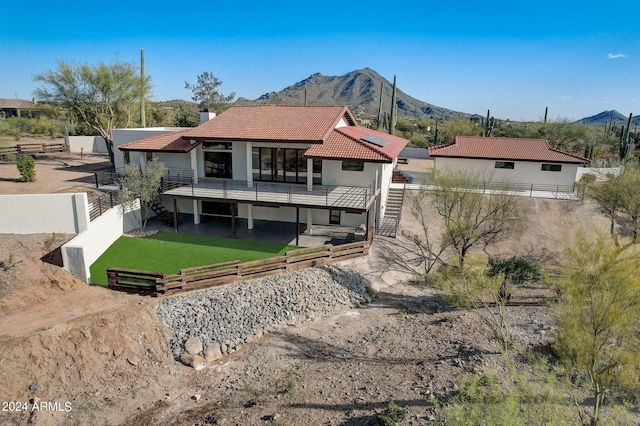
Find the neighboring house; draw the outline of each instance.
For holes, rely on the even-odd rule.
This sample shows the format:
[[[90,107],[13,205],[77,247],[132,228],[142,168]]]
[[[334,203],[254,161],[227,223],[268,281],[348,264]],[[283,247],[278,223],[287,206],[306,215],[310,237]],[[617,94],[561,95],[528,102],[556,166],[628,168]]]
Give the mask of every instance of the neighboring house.
[[[576,180],[577,170],[579,166],[589,163],[588,159],[552,148],[546,140],[541,139],[456,136],[453,143],[433,146],[429,147],[429,156],[435,160],[434,168],[439,169],[446,167],[493,171],[493,181],[507,181],[514,184],[543,185],[561,187],[567,190],[571,191]]]
[[[5,118],[25,116],[29,117],[41,115],[47,109],[42,105],[37,104],[37,102],[34,97],[31,101],[16,99],[0,99],[0,116]]]
[[[409,141],[402,138],[359,126],[346,106],[306,106],[256,105],[233,107],[199,126],[119,145],[120,155],[116,156],[116,168],[122,167],[127,161],[145,166],[147,162],[156,158],[170,168],[170,173],[193,175],[192,182],[164,191],[163,198],[172,201],[174,212],[193,214],[194,223],[200,223],[202,215],[224,215],[246,218],[251,230],[254,219],[294,222],[306,222],[309,232],[314,224],[331,224],[353,226],[368,223],[370,227],[383,217],[393,170],[399,153]]]

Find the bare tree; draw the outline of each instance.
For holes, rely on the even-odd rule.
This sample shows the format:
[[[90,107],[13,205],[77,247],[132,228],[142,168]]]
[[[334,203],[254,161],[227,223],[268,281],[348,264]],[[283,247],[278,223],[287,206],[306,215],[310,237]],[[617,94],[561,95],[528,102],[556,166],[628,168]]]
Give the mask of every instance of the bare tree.
[[[508,183],[502,182],[500,186],[501,190],[487,195],[483,188],[491,186],[493,175],[472,169],[452,168],[445,168],[433,171],[433,189],[422,189],[422,191],[430,191],[429,198],[438,215],[443,221],[444,242],[453,249],[457,258],[457,266],[462,268],[468,251],[478,243],[487,244],[504,234],[517,229],[521,226],[524,213],[524,204],[522,198],[509,193]]]

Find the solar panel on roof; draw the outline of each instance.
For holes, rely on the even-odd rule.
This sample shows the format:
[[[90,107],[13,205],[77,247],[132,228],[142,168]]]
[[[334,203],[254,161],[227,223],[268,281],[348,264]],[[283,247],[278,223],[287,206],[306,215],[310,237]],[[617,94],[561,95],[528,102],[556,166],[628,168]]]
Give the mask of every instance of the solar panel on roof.
[[[361,140],[374,144],[381,147],[384,147],[390,143],[389,141],[382,139],[378,137],[369,135],[365,137],[361,138]]]

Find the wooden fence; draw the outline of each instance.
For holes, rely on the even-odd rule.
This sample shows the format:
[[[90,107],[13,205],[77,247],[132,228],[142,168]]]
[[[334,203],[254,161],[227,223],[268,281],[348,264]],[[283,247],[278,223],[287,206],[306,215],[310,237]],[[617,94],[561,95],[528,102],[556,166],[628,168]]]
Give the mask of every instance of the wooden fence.
[[[0,148],[0,156],[19,155],[41,154],[59,152],[67,152],[67,146],[63,143],[24,143],[13,146],[4,147]]]
[[[369,249],[369,241],[358,242],[335,246],[329,244],[321,246],[288,251],[285,255],[247,262],[232,261],[204,266],[182,269],[179,274],[170,274],[110,267],[107,271],[108,285],[109,289],[158,297],[229,284],[235,282],[293,271],[368,255]]]

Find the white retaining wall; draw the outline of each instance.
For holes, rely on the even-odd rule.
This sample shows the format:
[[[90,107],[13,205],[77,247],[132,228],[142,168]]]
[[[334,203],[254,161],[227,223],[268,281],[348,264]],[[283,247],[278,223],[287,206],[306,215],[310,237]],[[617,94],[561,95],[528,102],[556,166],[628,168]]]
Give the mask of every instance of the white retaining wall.
[[[95,153],[106,154],[108,153],[106,145],[106,141],[100,136],[69,136],[68,140],[69,144],[69,149],[71,153],[86,153],[84,154]]]
[[[586,168],[580,167],[577,172],[576,181],[579,181],[582,176],[586,174],[592,174],[596,176],[596,181],[605,181],[609,179],[609,175],[616,176],[620,175],[622,173],[623,167],[605,168]]]
[[[90,223],[90,227],[62,246],[63,268],[87,282],[91,283],[90,266],[124,233],[140,227],[141,210],[139,204],[136,204],[136,209],[124,212],[120,205],[110,209]]]
[[[87,193],[64,193],[60,194],[36,194],[0,195],[0,233],[15,234],[58,233],[79,233],[88,229],[90,222]]]

